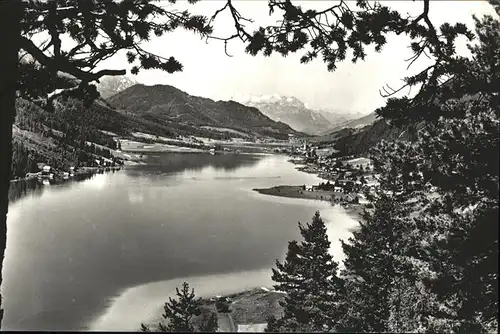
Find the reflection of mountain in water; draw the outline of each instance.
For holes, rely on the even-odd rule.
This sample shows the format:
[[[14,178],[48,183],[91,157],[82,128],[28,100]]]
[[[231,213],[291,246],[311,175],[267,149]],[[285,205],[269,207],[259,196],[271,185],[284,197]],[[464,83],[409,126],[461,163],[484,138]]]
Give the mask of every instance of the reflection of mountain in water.
[[[142,177],[146,175],[155,176],[153,175],[171,174],[188,170],[193,170],[198,171],[208,167],[225,171],[232,171],[242,167],[249,167],[256,164],[262,157],[251,155],[221,154],[212,155],[195,153],[168,153],[154,156],[148,156],[146,161],[148,165],[132,166],[124,171],[127,175],[133,177]]]
[[[249,167],[254,165],[260,160],[260,156],[227,154],[213,155],[193,153],[169,153],[146,157],[147,165],[131,166],[125,170],[126,174],[131,177],[158,176],[180,172],[187,170],[200,170],[206,167],[211,167],[215,169],[220,169],[224,171],[232,171],[242,167]],[[23,181],[11,182],[9,190],[9,203],[11,204],[28,195],[37,196],[41,196],[46,187],[57,186],[56,188],[61,188],[70,186],[74,181],[82,181],[90,179],[95,175],[91,174],[77,174],[70,180],[47,180],[51,184],[43,184],[42,180],[34,179],[25,180]]]
[[[28,194],[33,194],[33,196],[40,196],[43,191],[43,186],[41,182],[36,179],[28,179],[30,180],[12,182],[10,183],[9,192],[9,203],[11,204],[15,202]]]
[[[71,180],[55,179],[45,180],[50,184],[44,184],[42,180],[36,179],[30,179],[21,181],[11,182],[9,189],[9,204],[13,204],[20,199],[28,195],[36,196],[37,197],[41,195],[47,186],[57,185],[58,188],[67,187],[73,182],[83,181],[91,178],[95,175],[91,174],[76,174]]]

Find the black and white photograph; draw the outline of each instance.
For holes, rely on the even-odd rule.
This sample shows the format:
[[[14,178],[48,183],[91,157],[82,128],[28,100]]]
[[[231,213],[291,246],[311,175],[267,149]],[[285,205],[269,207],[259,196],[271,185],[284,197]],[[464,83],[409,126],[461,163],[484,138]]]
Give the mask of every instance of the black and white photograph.
[[[500,0],[0,0],[0,330],[7,331],[414,333],[498,333],[498,317],[500,56]]]

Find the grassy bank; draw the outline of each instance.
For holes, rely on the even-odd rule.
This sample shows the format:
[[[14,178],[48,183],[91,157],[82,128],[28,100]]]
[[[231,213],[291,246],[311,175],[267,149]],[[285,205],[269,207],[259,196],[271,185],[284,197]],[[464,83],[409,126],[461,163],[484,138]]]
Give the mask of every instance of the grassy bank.
[[[341,194],[333,191],[329,191],[319,190],[309,191],[303,190],[303,186],[292,186],[285,185],[281,186],[277,186],[269,188],[257,189],[252,189],[262,194],[276,196],[294,198],[299,198],[308,199],[319,200],[332,201],[332,196],[340,198]]]
[[[321,190],[315,190],[309,191],[303,190],[303,186],[295,186],[283,185],[269,188],[253,189],[255,191],[261,194],[283,197],[293,198],[297,198],[313,200],[319,200],[326,201],[332,203],[333,198],[342,199],[345,195],[344,193],[340,192]],[[363,211],[364,206],[359,204],[337,204],[342,206],[347,212],[350,216],[358,220]]]

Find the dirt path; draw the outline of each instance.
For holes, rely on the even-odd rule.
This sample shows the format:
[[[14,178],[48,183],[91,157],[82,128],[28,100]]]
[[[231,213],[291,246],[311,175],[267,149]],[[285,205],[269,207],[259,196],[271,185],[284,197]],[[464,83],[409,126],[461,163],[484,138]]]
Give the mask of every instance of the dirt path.
[[[235,332],[238,330],[237,329],[232,318],[230,314],[218,313],[218,323],[219,329],[218,327],[218,332]]]

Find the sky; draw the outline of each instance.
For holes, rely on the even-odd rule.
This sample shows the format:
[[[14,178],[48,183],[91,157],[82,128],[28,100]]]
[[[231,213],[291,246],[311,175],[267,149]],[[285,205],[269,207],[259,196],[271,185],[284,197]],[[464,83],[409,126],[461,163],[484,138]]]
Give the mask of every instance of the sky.
[[[338,65],[336,72],[328,72],[325,64],[319,59],[307,64],[300,64],[300,51],[285,58],[278,54],[267,57],[260,55],[254,57],[244,53],[244,44],[235,40],[228,43],[228,52],[232,57],[226,56],[223,42],[212,40],[207,42],[193,33],[181,29],[163,36],[153,38],[144,45],[144,49],[162,56],[173,56],[183,64],[184,71],[171,74],[157,70],[142,71],[136,76],[131,76],[137,81],[146,85],[163,84],[174,86],[192,95],[207,97],[216,100],[243,100],[248,96],[275,94],[297,97],[311,108],[344,112],[357,112],[366,114],[383,105],[384,101],[378,91],[386,84],[396,88],[403,76],[415,73],[425,65],[425,60],[416,63],[408,70],[405,60],[411,56],[408,38],[400,36],[390,36],[382,52],[378,53],[368,49],[366,60],[353,64],[348,59]],[[435,26],[445,22],[462,22],[473,28],[472,15],[495,14],[491,6],[485,1],[437,1],[431,1],[429,15]],[[232,2],[244,17],[251,17],[255,23],[250,27],[274,23],[277,15],[270,17],[266,0],[241,0]],[[192,13],[210,16],[226,2],[221,0],[205,0],[193,5],[182,2],[172,8],[189,9]],[[423,7],[423,1],[381,1],[386,5],[403,13],[409,13],[415,16],[419,14]],[[228,14],[215,20],[214,31],[216,36],[227,37],[235,31]],[[122,53],[102,63],[100,67],[116,69],[128,68],[124,54]],[[297,1],[305,9],[325,9],[331,1],[310,1]],[[466,50],[464,41],[458,45],[461,49]],[[162,6],[169,6],[166,1],[162,1]]]

